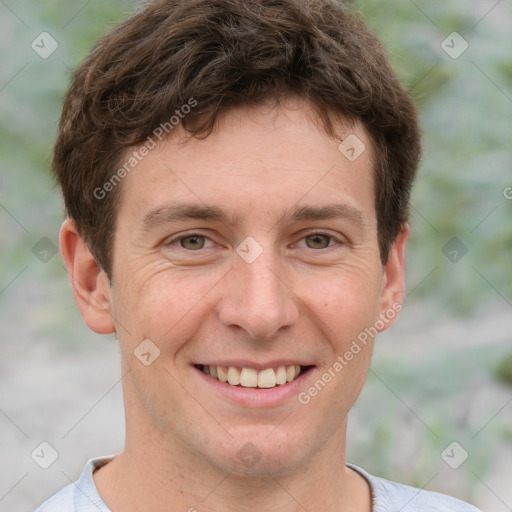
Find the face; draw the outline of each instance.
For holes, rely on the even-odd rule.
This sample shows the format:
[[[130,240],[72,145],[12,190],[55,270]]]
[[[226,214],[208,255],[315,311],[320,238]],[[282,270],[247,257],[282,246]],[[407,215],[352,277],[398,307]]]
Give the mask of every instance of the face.
[[[151,151],[123,181],[114,248],[112,286],[107,292],[108,307],[120,344],[123,361],[127,427],[156,433],[154,438],[171,440],[189,454],[210,462],[213,466],[245,472],[285,471],[303,464],[338,441],[347,414],[361,391],[370,361],[373,337],[358,342],[364,329],[388,327],[393,321],[376,322],[401,300],[404,234],[392,248],[387,266],[380,261],[373,187],[371,142],[361,125],[340,130],[356,135],[367,149],[355,160],[348,159],[315,122],[306,103],[289,99],[290,109],[239,108],[224,115],[213,133],[202,141],[179,134]]]

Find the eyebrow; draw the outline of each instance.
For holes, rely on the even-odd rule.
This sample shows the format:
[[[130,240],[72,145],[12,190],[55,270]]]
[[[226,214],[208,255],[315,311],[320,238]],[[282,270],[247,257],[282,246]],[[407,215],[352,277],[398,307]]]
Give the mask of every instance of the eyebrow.
[[[202,205],[190,203],[179,203],[155,208],[146,214],[140,224],[144,231],[149,231],[170,223],[194,219],[216,221],[233,226],[240,225],[240,217],[233,211],[225,211],[217,206]],[[364,228],[367,224],[364,213],[352,205],[342,203],[340,204],[329,204],[321,207],[305,205],[297,205],[284,213],[276,223],[308,221],[315,220],[344,219],[354,224],[360,228]]]

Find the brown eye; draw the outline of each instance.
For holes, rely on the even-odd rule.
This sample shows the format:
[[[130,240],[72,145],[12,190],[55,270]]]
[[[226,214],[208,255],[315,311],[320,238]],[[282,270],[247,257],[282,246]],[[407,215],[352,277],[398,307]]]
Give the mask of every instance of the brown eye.
[[[327,248],[331,239],[329,236],[321,234],[313,234],[306,237],[305,238],[307,246],[310,248],[320,249]]]
[[[186,249],[193,250],[202,249],[204,246],[206,237],[199,235],[193,235],[184,237],[179,240],[180,246]]]

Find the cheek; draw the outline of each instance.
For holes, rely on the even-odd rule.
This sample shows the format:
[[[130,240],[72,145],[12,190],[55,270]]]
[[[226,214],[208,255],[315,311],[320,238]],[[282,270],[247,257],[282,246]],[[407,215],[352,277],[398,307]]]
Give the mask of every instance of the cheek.
[[[331,417],[330,411],[336,411],[336,418],[325,428],[332,428],[339,423],[339,417],[344,417],[354,404],[363,387],[371,360],[374,338],[372,328],[378,315],[379,289],[372,280],[365,280],[359,276],[353,279],[330,279],[316,285],[314,293],[318,298],[314,303],[310,301],[308,305],[318,318],[312,317],[321,330],[329,349],[322,361],[318,380],[307,390],[305,399],[309,398],[315,403],[314,407],[324,408],[326,417]],[[317,413],[320,418],[325,413]],[[315,402],[317,395],[322,397]]]
[[[327,336],[340,348],[367,327],[373,324],[378,317],[380,292],[380,279],[377,272],[373,275],[363,272],[350,272],[343,270],[335,272],[331,271],[322,278],[311,279],[307,287],[302,294],[305,304],[324,322]]]
[[[113,294],[113,314],[126,340],[125,345],[131,350],[143,340],[149,338],[162,349],[170,350],[170,343],[175,351],[200,325],[208,307],[208,293],[215,284],[216,280],[212,278],[189,275],[178,276],[166,263],[159,268],[155,267],[146,273],[143,269],[133,273],[123,281],[129,284]]]

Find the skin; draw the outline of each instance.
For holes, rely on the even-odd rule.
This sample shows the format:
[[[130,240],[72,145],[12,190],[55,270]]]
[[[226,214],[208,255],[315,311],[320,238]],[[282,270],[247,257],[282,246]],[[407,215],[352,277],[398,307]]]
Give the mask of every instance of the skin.
[[[362,389],[370,363],[372,340],[306,406],[294,396],[273,407],[243,407],[208,389],[193,363],[240,358],[251,360],[298,359],[313,366],[299,389],[304,392],[346,351],[357,336],[403,299],[404,284],[404,251],[410,228],[405,224],[392,246],[386,266],[380,262],[373,184],[373,155],[370,139],[360,124],[351,127],[340,121],[340,133],[354,133],[367,148],[353,163],[338,150],[338,142],[325,134],[307,101],[289,97],[284,106],[274,110],[263,106],[230,110],[222,117],[213,133],[201,141],[176,130],[172,139],[162,142],[124,179],[116,229],[111,286],[70,220],[61,227],[60,244],[78,306],[87,325],[98,334],[117,333],[121,350],[126,421],[126,443],[124,451],[94,474],[95,486],[112,512],[163,510],[171,504],[174,510],[216,511],[277,510],[284,512],[307,510],[370,512],[371,506],[370,487],[361,476],[345,466],[346,417]],[[142,230],[141,220],[153,208],[184,201],[230,209],[239,216],[238,224],[209,220],[191,219]],[[297,205],[323,206],[330,203],[346,203],[361,213],[361,226],[352,217],[292,222],[284,215]],[[160,349],[160,356],[147,367],[132,353],[144,339],[150,339]],[[253,263],[247,263],[235,250],[246,237],[254,237],[263,251]],[[236,452],[250,442],[261,458],[248,467]],[[184,239],[192,230],[207,239]]]

